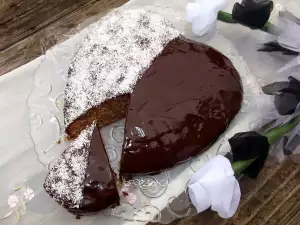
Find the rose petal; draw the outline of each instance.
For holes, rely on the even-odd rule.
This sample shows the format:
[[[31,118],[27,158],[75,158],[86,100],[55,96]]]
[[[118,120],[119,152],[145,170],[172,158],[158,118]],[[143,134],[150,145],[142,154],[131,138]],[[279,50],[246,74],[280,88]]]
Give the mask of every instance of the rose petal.
[[[237,209],[240,199],[241,194],[240,189],[229,160],[223,156],[219,155],[213,158],[207,162],[195,173],[191,179],[188,184],[188,191],[191,201],[196,208],[198,213],[199,213],[211,207],[211,209],[217,212],[223,218],[228,218],[232,216]]]
[[[198,213],[202,212],[209,208],[211,205],[211,199],[210,199],[207,191],[202,187],[200,183],[193,183],[195,184],[191,184],[188,189],[189,196],[193,205],[196,207]]]
[[[267,138],[254,131],[249,131],[251,132],[246,132],[236,133],[233,137],[229,139],[229,141],[233,155],[233,162],[253,159],[258,158],[250,165],[242,172],[251,178],[256,178],[263,167],[265,162],[267,158],[270,145]]]
[[[186,18],[188,22],[192,23],[192,29],[193,33],[197,36],[201,36],[211,31],[215,24],[217,17],[218,11],[222,9],[226,6],[227,2],[226,0],[216,0],[212,1],[206,0],[199,0],[193,3],[188,3],[186,7]]]
[[[278,43],[283,47],[289,49],[293,51],[300,52],[300,28],[299,24],[298,24],[293,21],[289,20],[290,21],[287,21],[284,27],[285,28],[278,38]]]
[[[200,10],[201,10],[201,5],[196,3],[188,3],[186,7],[186,17],[188,22],[192,22],[198,15]]]
[[[246,1],[242,4],[238,3],[235,3],[232,12],[232,18],[241,24],[248,27],[252,29],[259,29],[263,27],[269,19],[271,13],[273,9],[273,2],[268,0],[259,3],[255,3],[254,0],[250,5],[250,2]]]

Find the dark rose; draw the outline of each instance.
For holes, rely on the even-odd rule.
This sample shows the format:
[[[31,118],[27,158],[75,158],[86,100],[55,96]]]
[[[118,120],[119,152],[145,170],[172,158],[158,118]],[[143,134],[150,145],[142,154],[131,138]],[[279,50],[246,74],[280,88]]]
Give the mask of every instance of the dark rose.
[[[249,132],[244,132],[235,134],[232,138],[229,139],[229,143],[231,147],[233,158],[233,162],[242,161],[248,160],[257,158],[256,160],[249,165],[242,173],[252,178],[256,178],[263,167],[268,155],[268,151],[270,147],[268,140],[268,138],[253,131]]]
[[[275,102],[275,106],[280,115],[289,115],[293,114],[296,108],[300,101],[300,81],[299,81],[295,78],[291,76],[287,78],[289,81],[278,82],[272,83],[263,87],[262,89],[265,94],[271,95],[275,95],[274,102]]]
[[[235,3],[233,9],[232,14],[232,18],[239,23],[252,29],[260,29],[266,24],[270,17],[270,15],[273,9],[273,2],[268,0],[243,0],[241,4],[239,3]]]

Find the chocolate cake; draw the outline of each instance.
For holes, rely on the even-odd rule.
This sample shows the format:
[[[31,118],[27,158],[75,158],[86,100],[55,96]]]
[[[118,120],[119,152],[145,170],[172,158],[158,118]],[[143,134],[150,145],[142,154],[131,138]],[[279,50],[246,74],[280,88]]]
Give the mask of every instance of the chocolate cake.
[[[66,131],[72,141],[70,148],[63,153],[50,171],[44,185],[46,191],[59,203],[75,214],[98,211],[112,205],[118,204],[119,200],[114,174],[111,169],[99,132],[100,128],[125,117],[126,121],[123,147],[120,168],[120,176],[151,173],[169,168],[202,152],[222,134],[241,107],[242,95],[242,88],[239,75],[229,59],[211,47],[185,39],[167,20],[157,14],[141,9],[131,9],[129,10],[118,10],[110,14],[101,21],[93,25],[70,66],[65,94],[65,106],[64,111]]]

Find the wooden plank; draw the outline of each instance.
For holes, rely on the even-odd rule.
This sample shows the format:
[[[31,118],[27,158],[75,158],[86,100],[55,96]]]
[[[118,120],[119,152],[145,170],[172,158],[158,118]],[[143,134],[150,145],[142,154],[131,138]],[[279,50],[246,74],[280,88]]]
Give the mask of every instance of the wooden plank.
[[[259,191],[262,186],[264,186],[267,181],[268,183],[268,178],[274,176],[283,165],[278,163],[272,163],[271,161],[267,161],[265,166],[263,170],[261,171],[259,176],[255,179],[251,179],[247,177],[245,177],[241,180],[240,185],[241,190],[242,194],[240,206],[241,207],[245,204],[247,204],[247,201],[252,198],[254,194]],[[276,184],[274,184],[274,186],[279,185],[283,181],[281,180],[283,179],[279,178],[275,180]]]
[[[285,182],[280,185],[279,189],[274,192],[271,198],[268,199],[262,206],[258,212],[247,224],[251,224],[256,225],[254,224],[264,225],[272,216],[276,214],[278,210],[282,207],[287,200],[300,190],[300,167],[293,172]],[[256,194],[261,195],[261,191]]]
[[[77,32],[93,22],[98,20],[106,13],[111,9],[119,6],[127,2],[127,0],[96,0],[93,4],[89,4],[73,12],[45,27],[32,34],[24,39],[0,52],[0,76],[34,59],[41,55],[46,50],[58,43],[66,39],[68,37],[64,34],[73,34]],[[78,29],[78,24],[81,26]]]
[[[268,176],[266,173],[265,181],[261,181],[264,185],[258,185],[260,189],[254,189],[251,193],[250,198],[241,204],[238,211],[234,217],[229,220],[234,222],[233,224],[248,224],[259,224],[257,223],[251,223],[253,218],[255,218],[266,205],[269,204],[276,195],[276,193],[280,191],[282,186],[287,185],[289,182],[299,170],[299,165],[288,161],[281,164],[279,169],[275,173],[271,172]]]
[[[0,51],[4,50],[13,44],[21,40],[42,29],[50,24],[83,7],[90,4],[93,4],[96,0],[30,0],[24,0],[17,3],[12,3],[8,9],[4,11],[0,11],[0,35],[1,33],[0,42]]]
[[[298,207],[297,210],[295,214],[287,221],[288,222],[282,225],[299,225],[300,223],[300,211]]]
[[[298,212],[300,212],[300,191],[297,191],[297,192],[290,196],[287,200],[266,223],[265,225],[273,225],[284,224],[288,224],[288,221]]]

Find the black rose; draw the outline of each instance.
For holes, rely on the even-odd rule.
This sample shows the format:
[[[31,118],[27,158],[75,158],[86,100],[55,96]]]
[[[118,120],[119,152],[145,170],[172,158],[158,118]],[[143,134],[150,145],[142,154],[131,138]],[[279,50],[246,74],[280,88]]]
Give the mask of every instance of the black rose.
[[[239,23],[252,29],[261,29],[266,24],[270,17],[270,15],[273,9],[273,2],[268,0],[243,0],[241,4],[239,3],[235,3],[233,9],[232,14],[232,18]]]
[[[289,115],[293,114],[296,108],[300,101],[300,81],[299,81],[295,78],[291,76],[287,78],[290,81],[282,82],[277,82],[264,86],[262,89],[265,94],[271,95],[275,95],[274,101],[277,111],[282,115]]]
[[[253,131],[248,132],[236,133],[233,137],[229,139],[229,143],[231,147],[233,158],[233,163],[235,162],[256,159],[242,172],[251,178],[256,178],[263,167],[268,155],[268,151],[270,147],[268,140],[268,138]]]

